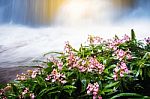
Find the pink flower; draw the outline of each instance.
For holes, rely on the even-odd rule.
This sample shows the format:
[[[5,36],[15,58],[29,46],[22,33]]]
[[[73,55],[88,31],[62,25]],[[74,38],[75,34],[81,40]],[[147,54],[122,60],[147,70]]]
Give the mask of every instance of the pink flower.
[[[26,78],[28,78],[26,74],[22,73],[23,74],[19,75],[17,73],[16,80],[20,80],[23,81],[28,79]]]
[[[72,65],[76,63],[76,59],[74,54],[71,52],[70,51],[67,61],[68,59],[68,65],[70,66],[74,66]]]
[[[132,59],[132,55],[128,54],[126,55],[127,59],[131,60]]]
[[[129,72],[128,68],[127,68],[124,70],[127,75]]]
[[[22,93],[22,97],[23,96],[29,92],[29,89],[27,88],[25,88]]]
[[[84,60],[83,59],[81,64],[83,65],[86,65],[86,61]]]
[[[90,94],[91,91],[89,90],[87,90],[87,94]]]
[[[102,73],[105,67],[104,65],[100,64],[96,58],[91,57],[90,59],[89,57],[89,62],[88,71],[94,71],[99,73],[100,75]]]
[[[57,65],[59,70],[62,70],[63,64],[63,62],[59,61],[58,61]]]
[[[68,83],[66,82],[68,81],[64,80],[59,81],[63,84]]]
[[[53,75],[56,75],[58,73],[56,69],[52,69],[54,70],[50,73]]]
[[[95,99],[97,97],[99,89],[99,86],[97,82],[93,84],[89,83],[86,89],[87,89],[87,94],[93,94],[93,98]]]
[[[35,99],[35,97],[34,93],[31,93],[30,96],[31,99]]]
[[[117,50],[117,46],[112,43],[111,42],[108,46],[108,48],[115,50]]]
[[[122,62],[121,61],[120,68],[124,70],[125,69],[127,68],[126,63]]]
[[[128,66],[127,68],[126,63],[122,62],[119,64],[118,63],[118,67],[117,65],[115,69],[114,68],[114,73],[113,77],[115,81],[118,80],[119,74],[121,78],[122,76],[123,78],[124,74],[128,74],[129,73]]]
[[[68,41],[64,43],[66,44],[65,45],[64,49],[66,53],[70,53],[71,51],[71,44],[70,46],[69,41]]]
[[[129,72],[128,68],[124,62],[121,62],[120,69],[121,67],[121,71],[124,71],[127,75]]]
[[[99,88],[98,90],[99,87],[97,87],[93,89],[94,92],[98,92]]]
[[[121,60],[123,59],[126,53],[126,52],[121,49],[119,49],[114,53],[116,54],[118,59]]]
[[[124,72],[122,70],[120,73],[120,77],[123,77],[124,76]]]
[[[102,97],[100,96],[98,96],[98,99],[102,99]]]
[[[45,80],[50,80],[51,79],[50,75],[47,75],[47,79],[46,77]]]
[[[44,79],[49,81],[50,79],[51,81],[52,82],[59,82],[63,84],[67,82],[65,79],[67,77],[65,75],[60,73],[55,69],[54,68],[50,75],[46,75],[48,76]]]
[[[130,41],[130,37],[129,36],[125,34],[122,40],[125,42],[128,41]]]
[[[93,99],[96,99],[97,96],[93,95]]]
[[[113,70],[116,72],[118,72],[120,69],[118,66]]]
[[[3,95],[4,94],[4,90],[2,89],[0,89],[0,95]]]
[[[89,88],[89,91],[93,91],[93,86]]]
[[[37,71],[33,71],[32,76],[31,74],[31,78],[35,78],[37,74]]]
[[[81,72],[85,72],[87,69],[83,66],[79,66],[80,73]]]
[[[114,45],[117,46],[122,43],[122,40],[120,39],[115,39],[113,42]]]
[[[98,36],[89,35],[88,38],[88,42],[91,44],[97,44],[101,43],[103,39]]]
[[[117,73],[114,73],[113,77],[115,81],[118,80],[118,76]]]

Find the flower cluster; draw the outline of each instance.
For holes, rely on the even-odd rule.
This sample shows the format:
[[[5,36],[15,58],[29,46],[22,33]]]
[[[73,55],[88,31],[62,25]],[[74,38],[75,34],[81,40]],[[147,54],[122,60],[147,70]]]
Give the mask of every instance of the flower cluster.
[[[115,67],[117,68],[114,69],[113,75],[114,73],[113,77],[115,81],[118,80],[118,77],[123,77],[125,75],[123,74],[128,74],[129,72],[128,68],[126,64],[127,63],[121,62],[122,63],[118,64],[119,65]]]
[[[97,59],[94,57],[95,58],[91,57],[90,56],[89,62],[88,71],[90,72],[94,72],[94,71],[99,73],[100,75],[102,73],[105,68],[105,66],[103,64],[99,63]]]
[[[63,84],[64,84],[68,81],[65,80],[66,76],[65,75],[60,73],[55,69],[54,68],[50,75],[46,75],[48,76],[44,79],[48,81],[51,80],[53,82],[59,82]]]
[[[40,72],[41,74],[40,69],[37,69],[33,70],[27,70],[27,71],[26,75],[25,73],[19,74],[21,75],[17,74],[16,76],[16,80],[19,80],[23,81],[28,79],[29,78],[35,78],[37,74],[40,74]]]
[[[40,69],[37,69],[33,70],[27,70],[28,75],[32,78],[35,78],[37,75],[38,73],[40,75],[41,74]]]
[[[74,53],[70,52],[68,58],[67,56],[67,61],[69,68],[70,69],[74,68],[76,65],[79,58],[74,55]]]
[[[87,71],[87,63],[88,65],[87,60],[83,59],[78,59],[78,60],[74,66],[75,66],[80,70],[78,71],[83,72]]]
[[[89,35],[88,38],[88,42],[91,44],[98,44],[102,43],[103,38],[101,38],[98,36]]]
[[[21,80],[22,81],[27,80],[28,76],[26,74],[22,73],[21,75],[17,74],[16,76],[16,80]]]
[[[130,59],[132,59],[132,57],[129,50],[127,51],[121,50],[123,49],[119,49],[115,51],[114,54],[118,57],[116,58],[120,60],[120,61],[125,58]]]
[[[57,62],[58,70],[62,70],[63,66],[63,62],[59,61]]]
[[[102,99],[99,95],[98,97],[99,86],[99,84],[97,82],[93,84],[89,83],[86,89],[87,89],[87,94],[92,94],[93,95],[93,99],[96,99],[97,97],[100,99],[101,98]]]
[[[108,48],[115,50],[117,50],[118,46],[119,45],[128,41],[130,41],[130,37],[129,36],[125,34],[123,38],[122,39],[116,38],[113,40],[109,40],[108,44]]]
[[[60,60],[54,57],[49,57],[51,58],[47,58],[48,63],[49,62],[52,62],[54,65],[51,67],[54,68],[57,66],[58,70],[60,70],[61,71],[63,67],[63,62]]]
[[[90,72],[98,72],[100,75],[102,73],[105,67],[103,64],[99,63],[97,59],[95,58],[97,57],[92,58],[94,57],[89,57],[85,59],[84,59],[77,57],[76,58],[73,54],[69,54],[71,55],[68,57],[68,63],[69,69],[75,68],[79,69],[80,72],[87,72],[85,71]]]
[[[24,88],[23,91],[20,96],[21,99],[24,98],[22,99],[26,98],[26,95],[29,95],[30,99],[35,99],[35,97],[34,93],[30,93],[29,88]]]
[[[98,72],[100,74],[102,73],[104,69],[104,65],[100,64],[94,56],[94,58],[92,57],[88,57],[87,59],[83,59],[75,55],[71,49],[71,47],[68,41],[65,46],[65,51],[66,51],[68,55],[67,60],[67,65],[69,66],[69,70],[74,68],[78,68],[80,72],[86,72],[84,71],[91,72]],[[102,41],[102,38],[101,38],[97,36],[89,36],[89,42],[92,44],[99,43]],[[63,63],[61,62],[57,62],[58,64],[57,63],[58,68],[62,69],[62,67]]]
[[[66,53],[70,53],[72,51],[71,46],[68,41],[65,43],[65,45],[64,49]]]

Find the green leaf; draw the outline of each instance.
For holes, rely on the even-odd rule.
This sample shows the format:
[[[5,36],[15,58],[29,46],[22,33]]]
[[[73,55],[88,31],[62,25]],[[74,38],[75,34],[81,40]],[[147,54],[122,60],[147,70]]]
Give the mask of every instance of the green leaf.
[[[118,82],[115,82],[105,86],[104,89],[107,89],[115,86],[119,84],[119,80]]]
[[[59,91],[51,91],[53,92],[49,92],[48,95],[59,93],[61,92]]]
[[[38,84],[42,86],[47,87],[45,80],[40,76],[37,76],[36,79]]]
[[[13,90],[13,92],[17,95],[19,95],[19,89],[17,88],[18,87],[13,84],[11,84],[11,86]]]
[[[64,54],[61,52],[50,51],[52,52],[48,52],[43,55],[44,56],[45,56],[49,54]]]
[[[103,89],[105,90],[101,90],[104,92],[113,92],[113,89]]]
[[[53,69],[52,67],[46,67],[48,68],[44,68],[44,71],[48,73],[51,73]]]
[[[55,64],[52,62],[47,62],[47,64],[50,68],[51,67]]]
[[[134,30],[132,28],[131,33],[131,40],[135,40],[136,38]]]
[[[141,95],[136,93],[122,93],[118,94],[110,98],[111,99],[115,99],[121,97],[125,96],[123,97],[129,97],[127,98],[132,97],[141,98],[145,97]]]
[[[63,90],[68,93],[69,93],[70,96],[71,94],[76,88],[76,87],[71,85],[67,85],[63,87]]]
[[[112,69],[116,67],[116,65],[112,65],[108,67],[108,69]]]
[[[51,91],[51,93],[54,92],[56,92],[58,88],[58,86],[54,87],[48,88],[43,89],[39,94],[38,97],[40,97],[47,93],[50,91]],[[49,93],[49,94],[50,94],[50,93]]]
[[[140,66],[135,76],[138,77],[140,73]]]
[[[66,85],[62,88],[66,90],[67,89],[76,89],[76,87],[71,85]]]
[[[146,67],[150,67],[150,64],[145,64]]]

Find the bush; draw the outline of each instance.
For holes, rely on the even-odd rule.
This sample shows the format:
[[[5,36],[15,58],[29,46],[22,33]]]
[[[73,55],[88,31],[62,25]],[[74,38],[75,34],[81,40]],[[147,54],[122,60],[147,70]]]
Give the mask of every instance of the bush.
[[[17,77],[14,81],[10,83],[4,88],[0,89],[0,95],[2,99],[5,98],[12,99],[16,98],[25,99],[29,98],[34,99],[34,98],[39,99],[99,99],[109,99],[107,98],[115,99],[120,97],[129,98],[149,98],[150,95],[148,91],[150,87],[149,83],[150,81],[150,41],[150,37],[146,38],[145,42],[136,39],[134,31],[132,29],[131,34],[131,38],[127,35],[120,39],[120,38],[116,36],[112,39],[106,40],[97,36],[93,36],[89,35],[88,40],[88,44],[84,46],[82,44],[78,50],[74,49],[67,41],[66,43],[64,52],[50,52],[44,55],[45,56],[54,54],[56,55],[52,57],[48,57],[46,61],[39,61],[41,64],[40,68],[33,70],[28,70],[25,74],[17,75]]]

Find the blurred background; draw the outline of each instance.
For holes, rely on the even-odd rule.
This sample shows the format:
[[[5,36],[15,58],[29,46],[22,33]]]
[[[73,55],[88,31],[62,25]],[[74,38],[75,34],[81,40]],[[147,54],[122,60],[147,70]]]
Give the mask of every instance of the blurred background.
[[[75,48],[79,48],[80,44],[85,42],[88,35],[89,34],[97,35],[101,36],[105,38],[110,38],[116,34],[120,36],[124,35],[124,33],[129,34],[131,29],[135,30],[138,39],[142,39],[145,37],[150,36],[150,0],[0,0],[0,67],[10,67],[26,65],[32,65],[31,62],[33,60],[42,57],[43,54],[50,51],[63,51],[64,41],[69,41]]]

